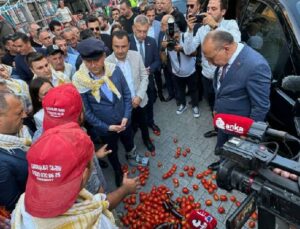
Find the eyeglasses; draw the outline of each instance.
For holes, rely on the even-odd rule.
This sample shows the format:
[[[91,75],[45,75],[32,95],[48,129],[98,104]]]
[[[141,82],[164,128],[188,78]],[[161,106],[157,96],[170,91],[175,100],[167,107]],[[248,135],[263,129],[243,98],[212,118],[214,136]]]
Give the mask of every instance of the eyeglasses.
[[[98,27],[94,27],[96,28],[90,28],[90,30],[95,31],[95,30],[98,31],[101,29]]]
[[[189,8],[193,9],[195,5],[187,4],[186,7]]]

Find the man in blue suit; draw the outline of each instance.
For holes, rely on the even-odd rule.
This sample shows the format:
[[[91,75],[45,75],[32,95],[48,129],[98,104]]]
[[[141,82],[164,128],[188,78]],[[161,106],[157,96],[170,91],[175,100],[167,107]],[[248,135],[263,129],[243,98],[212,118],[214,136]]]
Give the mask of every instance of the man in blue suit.
[[[203,54],[208,61],[217,67],[213,81],[216,96],[214,108],[214,114],[219,113],[224,113],[238,115],[248,117],[256,121],[264,121],[269,110],[270,104],[269,98],[271,81],[271,70],[267,62],[264,57],[250,47],[241,43],[234,42],[234,37],[229,33],[221,30],[217,30],[208,33],[204,40],[202,48]],[[231,137],[218,129],[218,135],[216,149],[217,150]],[[213,169],[217,169],[219,162],[209,166]]]
[[[149,82],[147,90],[147,94],[149,99],[146,106],[147,120],[148,126],[156,133],[160,132],[159,127],[154,123],[153,114],[153,105],[155,101],[156,97],[156,91],[154,81],[154,73],[160,69],[160,60],[158,50],[155,39],[151,37],[147,36],[147,33],[150,25],[149,20],[145,15],[138,15],[134,21],[133,30],[134,34],[130,36],[130,49],[140,52],[145,66],[149,75]]]
[[[118,140],[120,139],[123,144],[126,151],[126,158],[136,165],[147,165],[149,158],[144,158],[136,153],[136,148],[134,144],[131,122],[132,102],[130,90],[123,74],[120,68],[116,64],[105,62],[105,46],[103,42],[94,38],[88,38],[79,43],[78,50],[83,60],[79,70],[73,75],[73,83],[76,87],[81,95],[84,104],[85,116],[86,121],[90,124],[105,143],[108,144],[108,149],[113,150],[108,158],[115,172],[115,182],[118,187],[121,185],[123,176],[121,166],[118,157]]]

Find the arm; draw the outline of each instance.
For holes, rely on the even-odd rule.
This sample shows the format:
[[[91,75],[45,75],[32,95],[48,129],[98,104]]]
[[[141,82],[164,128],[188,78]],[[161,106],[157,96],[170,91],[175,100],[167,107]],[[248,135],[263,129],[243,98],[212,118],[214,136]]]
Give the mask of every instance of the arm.
[[[93,126],[97,128],[103,133],[107,133],[109,129],[109,128],[108,124],[105,123],[96,117],[89,103],[88,98],[88,92],[84,93],[81,94],[81,95],[83,102],[85,110],[85,117],[88,122]]]
[[[122,97],[123,95],[124,105],[124,118],[127,118],[129,120],[131,117],[132,106],[132,102],[131,93],[127,83],[125,77],[122,72],[120,68],[118,67],[117,66],[118,71],[115,73],[120,75],[121,87],[122,92],[121,90],[120,92]]]
[[[226,20],[224,23],[224,27],[222,24],[215,30],[220,30],[229,32],[234,38],[235,43],[236,42],[240,42],[241,40],[241,33],[240,31],[237,23],[236,20]]]
[[[146,94],[147,89],[149,81],[148,78],[148,74],[146,69],[142,60],[142,58],[139,54],[138,56],[138,61],[139,75],[141,79],[139,87],[136,93],[136,97],[137,96],[141,98],[141,100],[143,100]]]
[[[186,55],[189,55],[196,51],[197,51],[198,46],[201,45],[201,41],[203,32],[204,32],[202,28],[205,26],[201,26],[203,27],[199,28],[195,36],[193,36],[193,30],[185,32],[184,35],[184,37],[183,50]]]
[[[270,101],[269,97],[270,93],[271,76],[271,72],[270,68],[266,62],[260,64],[256,66],[253,72],[250,76],[247,82],[247,87],[246,87],[249,97],[251,105],[251,109],[250,118],[251,118],[256,121],[264,121],[267,113],[269,111],[270,105]]]
[[[161,66],[160,59],[158,49],[158,48],[155,41],[153,42],[152,43],[153,50],[152,50],[154,53],[154,61],[151,63],[150,68],[150,74],[152,74],[156,71],[160,69],[160,64]]]

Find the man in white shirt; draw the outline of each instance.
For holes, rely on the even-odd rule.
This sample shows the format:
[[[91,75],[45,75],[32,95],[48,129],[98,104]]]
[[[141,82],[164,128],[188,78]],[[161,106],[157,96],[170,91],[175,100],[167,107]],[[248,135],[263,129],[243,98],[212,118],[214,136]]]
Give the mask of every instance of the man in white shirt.
[[[185,41],[183,47],[186,54],[190,54],[197,50],[198,46],[202,44],[207,33],[213,30],[223,30],[231,33],[234,38],[234,42],[240,42],[241,38],[241,34],[238,26],[236,20],[225,20],[224,17],[228,7],[228,0],[209,0],[207,7],[207,12],[202,14],[205,16],[203,20],[203,26],[199,28],[195,36],[193,36],[193,29],[195,24],[196,18],[194,17],[189,17],[188,22],[188,31],[186,32],[184,37]],[[213,87],[213,78],[216,67],[212,64],[208,62],[206,58],[202,54],[202,70],[203,92],[212,111],[214,106],[214,101],[215,95]],[[214,130],[208,132],[204,134],[205,137],[209,137],[216,136],[216,131]]]
[[[50,45],[47,49],[47,57],[48,61],[51,65],[53,69],[54,70],[62,73],[66,76],[67,76],[70,81],[76,70],[71,64],[64,62],[64,54],[62,50],[56,45]]]

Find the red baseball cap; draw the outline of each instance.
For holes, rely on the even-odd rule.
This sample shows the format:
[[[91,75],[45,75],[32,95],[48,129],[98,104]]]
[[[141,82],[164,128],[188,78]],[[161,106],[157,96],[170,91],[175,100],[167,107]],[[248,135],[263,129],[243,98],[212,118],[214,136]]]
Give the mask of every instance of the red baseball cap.
[[[50,89],[44,98],[42,103],[44,111],[43,129],[46,130],[71,121],[74,122],[78,122],[79,117],[83,107],[81,96],[73,84],[69,83],[67,84],[63,84],[60,86]]]
[[[44,218],[50,218],[58,216],[66,212],[75,202],[81,189],[82,177],[84,171],[88,164],[92,159],[94,151],[94,147],[90,138],[80,127],[77,123],[72,122],[49,129],[44,132],[42,136],[33,144],[27,153],[28,167],[28,177],[25,194],[25,208],[28,213],[35,217]]]

